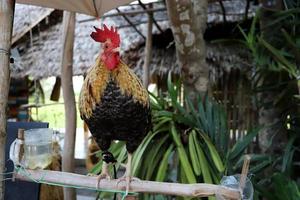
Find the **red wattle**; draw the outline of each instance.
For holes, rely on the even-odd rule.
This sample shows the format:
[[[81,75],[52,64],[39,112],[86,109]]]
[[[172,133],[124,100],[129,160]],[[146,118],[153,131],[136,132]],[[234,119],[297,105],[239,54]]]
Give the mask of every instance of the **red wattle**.
[[[102,59],[106,67],[110,70],[114,70],[116,67],[117,69],[117,67],[120,62],[120,58],[118,52],[117,54],[115,53],[116,54],[105,55],[105,53],[102,57]]]

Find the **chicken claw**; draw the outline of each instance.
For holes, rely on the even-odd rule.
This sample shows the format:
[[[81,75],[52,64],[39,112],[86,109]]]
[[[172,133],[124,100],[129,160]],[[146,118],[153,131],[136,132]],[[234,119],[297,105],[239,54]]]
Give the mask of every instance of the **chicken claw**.
[[[100,182],[102,179],[111,180],[111,176],[110,176],[108,168],[108,164],[105,162],[103,162],[102,170],[100,175],[90,174],[89,172],[88,176],[97,176],[96,190],[97,189],[101,188],[100,187]]]
[[[128,158],[126,166],[126,170],[124,176],[118,179],[117,182],[117,186],[118,188],[118,184],[123,181],[126,181],[126,195],[128,194],[130,187],[130,182],[135,180],[140,181],[140,179],[131,176],[131,168],[132,158],[132,154],[130,153],[128,153]]]
[[[107,173],[102,173],[98,176],[97,177],[97,181],[96,188],[99,189],[100,187],[100,182],[102,179],[111,180],[111,176]]]
[[[128,176],[125,175],[123,176],[122,177],[117,179],[117,189],[119,184],[120,184],[120,182],[126,181],[126,191],[125,195],[129,195],[128,194],[130,187],[130,183],[133,181],[140,181],[140,179],[136,177]]]

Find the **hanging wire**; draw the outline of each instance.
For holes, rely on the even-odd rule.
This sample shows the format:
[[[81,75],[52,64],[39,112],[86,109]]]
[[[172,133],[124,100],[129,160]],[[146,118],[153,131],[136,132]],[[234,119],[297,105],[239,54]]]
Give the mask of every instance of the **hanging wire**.
[[[14,180],[14,179],[13,175],[12,177],[5,177],[8,175],[12,175],[16,172],[13,172],[15,171],[7,172],[7,168],[5,168],[3,172],[4,173],[0,173],[0,177],[1,177],[0,181],[2,182],[10,180]],[[9,159],[8,159],[6,162],[13,161]],[[4,165],[6,165],[5,163]]]
[[[117,172],[115,164],[113,164],[114,175],[114,179],[117,179]],[[116,193],[114,193],[114,200],[116,200]]]
[[[9,53],[9,51],[5,49],[0,48],[0,53],[3,53],[8,55]]]

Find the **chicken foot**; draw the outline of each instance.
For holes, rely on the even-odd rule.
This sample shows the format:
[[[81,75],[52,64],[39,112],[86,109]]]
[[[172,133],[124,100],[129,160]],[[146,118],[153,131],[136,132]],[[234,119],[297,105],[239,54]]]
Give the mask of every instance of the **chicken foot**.
[[[108,163],[104,162],[103,163],[101,173],[98,175],[93,174],[89,173],[88,176],[97,176],[97,180],[96,187],[98,190],[100,186],[100,181],[103,179],[111,180],[111,176],[110,176],[108,167]]]
[[[140,181],[140,179],[131,176],[132,164],[132,154],[130,153],[128,153],[128,161],[127,161],[125,174],[120,178],[117,181],[117,187],[120,182],[125,181],[126,183],[126,191],[125,195],[129,195],[128,194],[130,187],[130,182],[133,181]]]

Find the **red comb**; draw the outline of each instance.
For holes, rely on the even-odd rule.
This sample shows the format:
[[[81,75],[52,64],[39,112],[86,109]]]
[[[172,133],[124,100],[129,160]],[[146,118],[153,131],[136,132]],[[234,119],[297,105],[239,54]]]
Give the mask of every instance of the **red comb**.
[[[112,26],[111,27],[110,31],[104,23],[103,28],[104,29],[101,29],[94,27],[96,31],[97,32],[92,32],[90,36],[97,42],[103,43],[108,39],[110,39],[115,47],[119,47],[120,45],[120,37],[117,31],[117,29]]]

